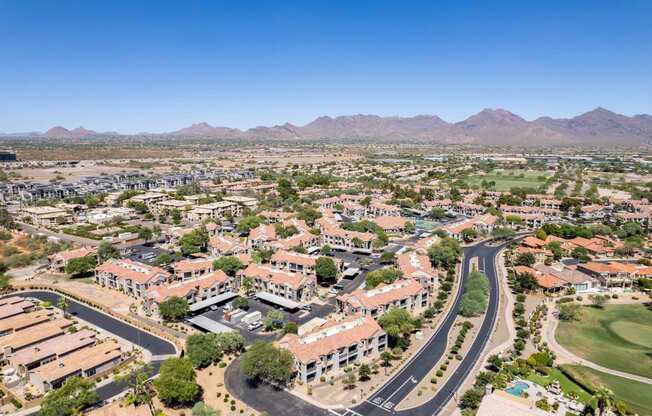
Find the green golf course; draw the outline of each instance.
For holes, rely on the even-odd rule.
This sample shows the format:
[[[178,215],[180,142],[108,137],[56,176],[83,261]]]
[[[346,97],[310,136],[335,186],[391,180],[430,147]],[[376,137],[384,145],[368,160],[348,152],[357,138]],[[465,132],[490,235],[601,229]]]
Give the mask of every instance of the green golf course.
[[[606,305],[603,309],[587,306],[581,307],[581,317],[574,321],[561,321],[555,335],[558,343],[571,352],[587,360],[608,368],[642,376],[652,378],[652,312],[642,305]]]

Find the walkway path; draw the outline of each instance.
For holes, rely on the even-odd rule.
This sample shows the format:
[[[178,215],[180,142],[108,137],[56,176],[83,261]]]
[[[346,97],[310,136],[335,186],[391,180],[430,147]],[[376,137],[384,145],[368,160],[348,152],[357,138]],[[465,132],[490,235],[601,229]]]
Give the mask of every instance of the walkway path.
[[[625,378],[630,380],[652,385],[652,379],[608,368],[586,360],[574,354],[563,347],[556,341],[555,334],[559,321],[557,317],[553,315],[554,306],[549,304],[548,312],[548,316],[544,323],[544,329],[543,331],[544,339],[553,352],[557,355],[557,361],[564,363],[578,364],[601,372]]]

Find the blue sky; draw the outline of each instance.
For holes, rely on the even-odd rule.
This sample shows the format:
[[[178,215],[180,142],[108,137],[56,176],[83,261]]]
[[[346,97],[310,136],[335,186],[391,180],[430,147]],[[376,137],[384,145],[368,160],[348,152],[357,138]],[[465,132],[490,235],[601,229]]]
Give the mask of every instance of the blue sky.
[[[541,115],[570,116],[602,106],[624,114],[652,113],[652,1],[515,1],[493,2],[471,1],[176,1],[52,1],[0,0],[0,132],[43,130],[58,124],[71,128],[81,125],[100,131],[112,130],[126,133],[171,131],[199,121],[241,128],[289,122],[302,125],[321,115],[369,114],[394,115],[436,114],[449,121],[458,121],[485,108],[506,108],[530,120]]]

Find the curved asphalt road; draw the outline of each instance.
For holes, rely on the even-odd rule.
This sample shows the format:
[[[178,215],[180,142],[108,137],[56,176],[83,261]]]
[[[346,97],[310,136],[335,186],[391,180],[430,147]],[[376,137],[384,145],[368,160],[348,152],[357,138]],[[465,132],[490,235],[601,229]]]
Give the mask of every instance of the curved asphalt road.
[[[112,333],[124,339],[149,351],[153,357],[176,354],[176,349],[174,345],[169,342],[96,310],[78,302],[68,297],[69,305],[68,312],[110,333]],[[43,291],[27,291],[11,294],[11,296],[31,297],[50,302],[54,305],[58,304],[60,295],[55,293]],[[106,400],[120,393],[127,387],[123,384],[112,382],[98,388],[97,390],[100,400]],[[150,364],[152,368],[152,376],[158,374],[162,359],[153,359]]]
[[[334,410],[328,411],[308,403],[284,391],[276,390],[266,385],[253,385],[247,382],[236,363],[228,367],[225,379],[227,388],[233,395],[259,411],[266,411],[271,415],[282,415],[292,413],[307,415],[320,415],[339,414],[343,416],[378,416],[392,414],[430,416],[438,414],[456,393],[473,367],[479,359],[492,333],[498,311],[499,299],[499,287],[497,278],[495,260],[498,253],[504,245],[493,247],[482,243],[465,249],[462,267],[462,285],[466,280],[471,270],[470,260],[478,256],[478,268],[487,275],[490,285],[490,295],[487,312],[470,349],[456,370],[439,389],[436,395],[426,403],[416,408],[399,411],[393,409],[418,385],[419,381],[428,376],[436,363],[445,352],[448,334],[458,314],[462,291],[459,291],[452,306],[436,333],[416,355],[380,389],[366,401],[351,409]]]

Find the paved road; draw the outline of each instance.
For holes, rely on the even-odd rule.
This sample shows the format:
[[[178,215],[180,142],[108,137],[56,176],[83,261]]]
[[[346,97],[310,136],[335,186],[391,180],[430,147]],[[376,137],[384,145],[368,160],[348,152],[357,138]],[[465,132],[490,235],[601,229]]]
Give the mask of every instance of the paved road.
[[[152,356],[158,356],[171,355],[177,353],[174,344],[134,327],[85,305],[79,303],[69,298],[69,313],[82,319],[106,331],[114,334],[149,351]],[[101,400],[106,400],[120,393],[126,389],[124,385],[112,382],[96,389]],[[60,295],[51,292],[35,291],[17,293],[20,296],[37,298],[43,301],[48,301],[57,306]],[[156,359],[151,362],[152,372],[152,376],[158,373],[161,364],[163,360]]]
[[[428,376],[435,364],[445,352],[447,337],[458,313],[461,296],[461,291],[456,295],[456,299],[437,332],[427,343],[410,361],[367,401],[351,409],[334,410],[328,411],[303,401],[284,391],[278,391],[268,386],[258,386],[248,383],[240,372],[237,363],[229,367],[225,376],[227,389],[234,395],[259,411],[266,411],[271,415],[291,414],[287,410],[296,410],[296,414],[309,415],[324,415],[336,413],[345,416],[376,416],[392,414],[433,416],[440,412],[458,390],[473,367],[481,356],[483,350],[491,336],[498,310],[499,291],[495,263],[495,257],[502,247],[492,247],[482,244],[466,248],[462,268],[462,280],[466,280],[471,269],[470,259],[478,257],[479,269],[487,274],[490,284],[490,296],[487,313],[469,351],[454,374],[441,386],[437,394],[428,402],[417,408],[401,411],[394,409],[424,377]]]
[[[419,382],[430,374],[434,366],[446,351],[446,345],[448,334],[453,325],[458,314],[462,291],[457,292],[456,299],[439,329],[418,354],[378,391],[366,401],[353,409],[356,413],[367,416],[372,415],[385,415],[389,413],[407,415],[433,415],[438,414],[454,395],[460,393],[458,389],[481,356],[482,352],[492,333],[498,310],[499,300],[498,295],[499,289],[494,258],[500,249],[482,244],[466,248],[462,268],[462,281],[465,282],[471,270],[471,261],[474,257],[478,257],[478,268],[488,276],[490,284],[490,297],[486,316],[478,331],[470,349],[456,370],[439,389],[435,396],[431,400],[416,408],[395,412],[394,407],[399,403],[417,386]]]
[[[59,233],[55,232],[45,229],[36,227],[32,225],[24,223],[18,223],[21,230],[29,234],[35,235],[40,234],[44,235],[58,238],[62,240],[71,242],[83,245],[92,246],[98,246],[101,242],[101,240],[95,240],[63,233]]]

